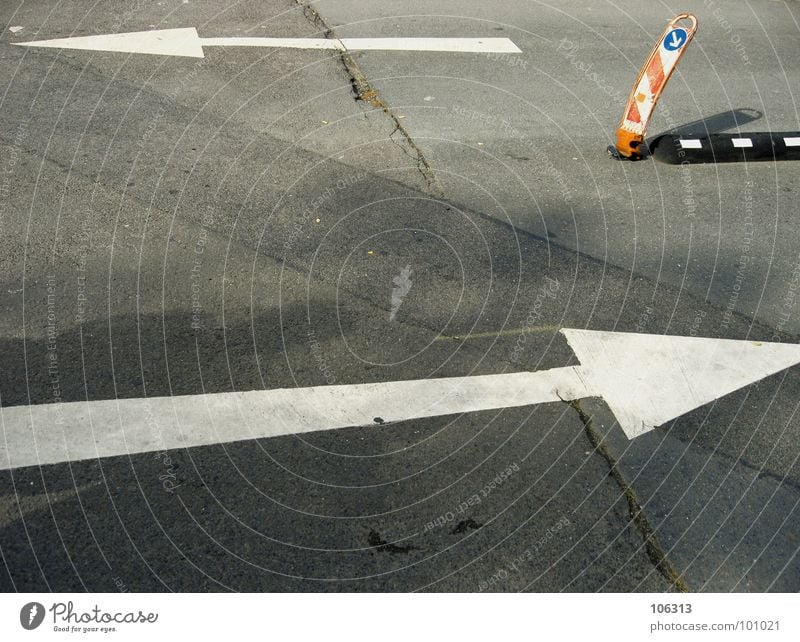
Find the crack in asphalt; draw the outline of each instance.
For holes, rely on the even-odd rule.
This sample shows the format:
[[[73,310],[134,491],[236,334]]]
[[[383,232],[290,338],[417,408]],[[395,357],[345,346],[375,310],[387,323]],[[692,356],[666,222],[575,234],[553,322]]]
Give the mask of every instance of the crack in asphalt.
[[[620,471],[616,460],[593,427],[592,420],[581,408],[578,401],[566,402],[575,409],[584,425],[587,436],[594,449],[605,459],[609,467],[611,476],[622,491],[627,501],[631,519],[643,539],[647,556],[664,578],[680,592],[690,592],[689,588],[685,581],[674,568],[666,556],[655,531],[648,521],[634,491]],[[365,76],[344,46],[339,52],[340,59],[349,76],[355,99],[382,111],[394,121],[395,128],[389,136],[390,140],[399,146],[415,162],[428,187],[435,195],[445,198],[444,190],[423,153],[413,140],[398,118]],[[328,38],[339,40],[335,32],[307,0],[294,0],[302,9],[305,17]],[[402,135],[402,142],[394,138],[398,132]]]
[[[605,459],[609,467],[609,473],[623,493],[627,501],[630,518],[643,539],[647,556],[659,572],[677,591],[687,593],[691,591],[686,582],[672,565],[666,555],[655,531],[649,522],[643,510],[635,492],[620,470],[617,459],[612,455],[608,447],[594,427],[592,418],[582,408],[579,401],[564,401],[577,412],[584,426],[587,437],[595,452]]]
[[[390,140],[397,145],[416,163],[417,169],[423,178],[428,189],[434,196],[441,198],[445,197],[444,189],[421,149],[416,144],[409,133],[402,125],[399,118],[371,84],[348,51],[344,46],[333,29],[317,11],[313,8],[308,0],[293,0],[301,8],[305,17],[327,38],[339,41],[342,47],[338,52],[340,60],[349,76],[355,99],[382,111],[393,121],[395,128],[389,136]],[[399,132],[402,138],[399,142],[394,136]]]

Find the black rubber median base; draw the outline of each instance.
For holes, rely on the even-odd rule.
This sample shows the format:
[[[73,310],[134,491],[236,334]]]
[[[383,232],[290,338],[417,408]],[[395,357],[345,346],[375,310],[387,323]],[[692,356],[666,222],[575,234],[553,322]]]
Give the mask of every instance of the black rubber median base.
[[[650,151],[653,158],[665,163],[676,164],[800,160],[800,132],[761,132],[741,134],[712,134],[704,136],[667,134],[657,137],[650,142]]]

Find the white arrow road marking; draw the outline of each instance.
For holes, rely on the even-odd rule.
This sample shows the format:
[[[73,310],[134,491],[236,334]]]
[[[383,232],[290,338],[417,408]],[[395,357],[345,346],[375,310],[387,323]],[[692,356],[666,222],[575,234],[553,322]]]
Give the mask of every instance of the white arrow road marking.
[[[800,362],[800,345],[694,337],[574,330],[562,330],[581,363],[580,372],[588,387],[608,404],[628,438],[633,438],[703,405]]]
[[[354,426],[374,426],[376,418],[389,422],[570,400],[593,396],[604,398],[630,439],[719,397],[800,362],[799,345],[563,329],[564,334],[582,365],[541,371],[465,377],[182,396],[49,404],[3,408],[0,415],[5,447],[0,454],[0,469],[5,469],[312,432]]]
[[[23,46],[177,56],[204,58],[203,47],[210,46],[299,48],[304,49],[417,51],[476,53],[521,53],[520,49],[508,38],[352,38],[333,39],[236,37],[200,38],[195,28],[178,28],[171,29],[65,38],[11,44]]]
[[[574,391],[570,398],[587,396],[574,367],[544,371],[482,376],[243,392],[38,405],[3,409],[2,418],[8,451],[0,460],[0,469],[91,458],[296,434],[354,426],[375,426],[377,417],[386,422],[559,401],[557,390]]]

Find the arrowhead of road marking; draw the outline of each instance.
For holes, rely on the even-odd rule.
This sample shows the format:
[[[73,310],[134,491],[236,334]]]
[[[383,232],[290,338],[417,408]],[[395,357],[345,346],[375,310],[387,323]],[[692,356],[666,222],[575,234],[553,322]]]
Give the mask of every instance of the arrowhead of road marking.
[[[628,438],[635,437],[716,399],[800,362],[800,345],[749,341],[658,335],[564,329],[562,331],[581,363],[580,373],[593,395],[602,397],[614,414]]]
[[[204,54],[199,35],[194,27],[169,29],[127,33],[64,38],[58,39],[18,43],[14,45],[114,52],[135,53],[203,58]]]

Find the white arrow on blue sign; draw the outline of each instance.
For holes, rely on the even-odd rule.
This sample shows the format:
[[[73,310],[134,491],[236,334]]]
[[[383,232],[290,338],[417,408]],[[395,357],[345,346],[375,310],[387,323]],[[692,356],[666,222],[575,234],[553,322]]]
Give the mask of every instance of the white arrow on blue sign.
[[[664,40],[663,45],[668,51],[675,51],[681,48],[687,41],[687,33],[685,29],[681,28],[675,28],[668,33]]]

